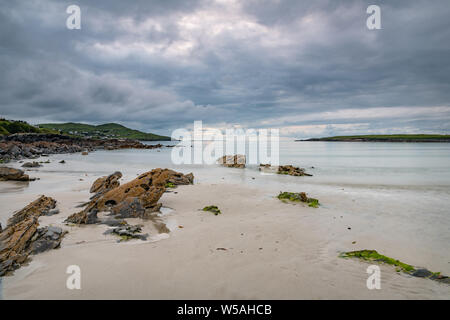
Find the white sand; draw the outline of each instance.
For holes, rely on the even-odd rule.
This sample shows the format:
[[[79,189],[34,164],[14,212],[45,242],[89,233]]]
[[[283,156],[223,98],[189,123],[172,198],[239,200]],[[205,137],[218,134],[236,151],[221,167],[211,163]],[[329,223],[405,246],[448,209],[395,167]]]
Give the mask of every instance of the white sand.
[[[231,184],[197,184],[193,186],[180,186],[172,193],[165,194],[161,200],[164,206],[175,210],[164,217],[174,229],[164,240],[143,242],[139,240],[117,244],[115,236],[102,234],[108,227],[99,225],[79,227],[64,226],[62,222],[68,215],[78,210],[73,207],[80,202],[87,200],[91,178],[77,186],[83,192],[51,192],[46,195],[55,197],[61,210],[59,215],[41,218],[41,225],[51,224],[62,226],[70,231],[64,240],[62,248],[34,256],[30,264],[16,271],[13,276],[3,278],[3,297],[7,299],[384,299],[423,298],[450,299],[450,287],[430,280],[414,278],[395,272],[391,266],[381,266],[381,290],[368,290],[366,285],[368,263],[338,258],[338,250],[353,250],[379,248],[373,239],[358,238],[358,242],[353,246],[341,220],[331,217],[332,213],[324,208],[313,209],[301,204],[293,205],[283,203],[264,191]],[[74,264],[81,267],[81,290],[70,290],[66,288],[66,267]],[[218,205],[222,212],[219,216],[197,210],[211,204]],[[34,198],[30,195],[13,197],[20,200],[16,207],[21,208]],[[146,230],[156,233],[149,222],[145,222]],[[143,223],[134,218],[130,223]],[[400,251],[396,251],[398,258],[403,259]]]

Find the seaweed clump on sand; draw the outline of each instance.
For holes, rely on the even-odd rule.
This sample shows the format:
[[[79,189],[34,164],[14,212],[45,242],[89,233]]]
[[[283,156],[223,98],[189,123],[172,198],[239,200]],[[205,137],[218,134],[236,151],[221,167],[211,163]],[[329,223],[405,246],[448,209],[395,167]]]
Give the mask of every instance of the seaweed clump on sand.
[[[306,194],[305,192],[296,193],[290,192],[280,192],[280,194],[276,197],[282,201],[302,202],[307,203],[309,207],[318,208],[319,206],[319,200],[314,198],[309,198]]]
[[[222,213],[221,212],[220,210],[217,206],[213,205],[209,205],[211,206],[207,206],[202,209],[204,211],[208,211],[214,214],[214,215],[218,215]]]
[[[412,276],[417,277],[426,278],[449,284],[450,284],[450,278],[446,276],[441,275],[440,272],[432,272],[424,268],[417,268],[411,265],[405,263],[393,258],[380,254],[375,250],[361,250],[357,251],[353,251],[341,253],[340,256],[342,258],[357,258],[365,261],[376,262],[382,263],[390,265],[395,266],[397,272],[403,272]]]

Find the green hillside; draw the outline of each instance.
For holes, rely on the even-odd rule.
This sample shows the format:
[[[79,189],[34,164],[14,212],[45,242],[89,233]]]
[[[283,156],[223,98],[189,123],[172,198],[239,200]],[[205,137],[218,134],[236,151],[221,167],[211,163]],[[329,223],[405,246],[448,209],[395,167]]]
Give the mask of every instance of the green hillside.
[[[366,135],[344,136],[339,136],[320,138],[315,138],[304,140],[296,140],[299,141],[361,141],[384,142],[450,142],[450,135],[426,134],[396,134],[392,135]]]
[[[18,133],[49,133],[53,132],[53,131],[49,129],[39,128],[29,124],[27,122],[23,121],[0,119],[0,135],[6,135]]]
[[[110,123],[99,125],[92,125],[80,123],[64,123],[62,124],[50,123],[48,124],[39,124],[40,129],[41,128],[60,131],[61,133],[79,136],[97,138],[122,138],[146,141],[168,141],[172,139],[166,136],[162,136],[150,133],[147,133],[131,129],[116,123]]]

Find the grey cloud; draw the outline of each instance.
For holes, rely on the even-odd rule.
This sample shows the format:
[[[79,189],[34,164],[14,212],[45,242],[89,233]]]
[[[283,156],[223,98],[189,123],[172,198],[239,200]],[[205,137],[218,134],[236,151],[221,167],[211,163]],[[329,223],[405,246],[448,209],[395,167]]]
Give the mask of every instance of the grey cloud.
[[[10,3],[0,7],[0,62],[2,69],[0,76],[0,114],[7,117],[25,119],[34,123],[42,121],[79,121],[97,123],[114,121],[132,125],[140,129],[167,134],[174,128],[190,126],[194,120],[202,120],[208,125],[239,124],[252,127],[317,125],[326,128],[321,134],[345,132],[342,125],[355,125],[352,133],[362,133],[366,130],[378,130],[383,133],[395,130],[448,132],[449,110],[434,107],[450,107],[450,8],[447,1],[378,1],[382,9],[382,30],[370,31],[365,27],[366,9],[372,1],[300,1],[296,0],[264,1],[242,1],[239,5],[217,3],[213,1],[76,1],[82,10],[82,30],[65,29],[65,2],[47,0]],[[384,110],[375,117],[371,112],[364,118],[320,117],[324,112],[332,115],[347,109],[362,110]],[[391,114],[405,107],[421,111]],[[364,127],[357,127],[362,122],[369,124]],[[299,129],[301,135],[309,134]]]

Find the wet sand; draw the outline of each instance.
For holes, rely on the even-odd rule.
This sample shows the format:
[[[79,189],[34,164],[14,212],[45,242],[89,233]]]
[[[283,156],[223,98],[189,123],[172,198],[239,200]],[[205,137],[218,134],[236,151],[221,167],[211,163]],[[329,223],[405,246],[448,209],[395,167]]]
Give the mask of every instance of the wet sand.
[[[57,199],[60,215],[39,218],[41,225],[58,225],[69,231],[60,248],[34,256],[30,264],[17,270],[14,275],[3,278],[3,298],[8,299],[450,299],[450,286],[397,273],[391,266],[381,266],[381,290],[368,290],[366,284],[368,263],[337,258],[340,250],[374,249],[414,265],[424,265],[425,259],[419,255],[414,256],[414,250],[403,250],[387,243],[383,239],[364,236],[364,232],[350,236],[345,227],[348,223],[325,207],[314,209],[301,204],[285,204],[275,198],[273,192],[251,187],[221,182],[216,184],[198,183],[192,186],[181,186],[161,198],[162,205],[173,210],[163,216],[172,231],[167,234],[157,234],[150,221],[144,222],[146,231],[153,235],[149,241],[136,240],[119,243],[114,235],[102,235],[107,227],[102,225],[78,226],[65,226],[62,222],[67,216],[78,210],[74,207],[89,198],[88,187],[96,177],[90,176],[81,181],[72,177],[71,190],[60,191],[56,188],[44,193]],[[81,269],[81,290],[66,289],[66,267],[77,264]],[[2,211],[21,208],[36,197],[31,193],[21,194],[9,193],[7,206]],[[198,210],[212,204],[219,206],[223,214],[217,216]],[[324,203],[347,200],[331,198],[319,199]],[[143,223],[137,219],[127,219],[130,224]],[[351,244],[356,237],[357,243]]]

